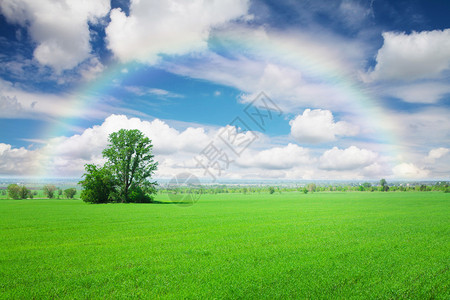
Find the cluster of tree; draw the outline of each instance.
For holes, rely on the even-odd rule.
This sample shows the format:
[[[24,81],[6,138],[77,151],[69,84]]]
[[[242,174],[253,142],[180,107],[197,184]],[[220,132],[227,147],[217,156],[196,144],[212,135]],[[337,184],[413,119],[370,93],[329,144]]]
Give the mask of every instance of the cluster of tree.
[[[14,199],[25,199],[29,198],[32,199],[33,197],[33,195],[31,191],[24,186],[25,185],[20,186],[16,184],[10,184],[7,188],[7,190],[9,198]]]
[[[7,188],[8,197],[12,199],[33,199],[34,196],[37,195],[37,191],[32,192],[32,191],[23,185],[19,186],[18,184],[10,184]],[[45,185],[43,188],[44,195],[50,199],[55,198],[55,194],[58,194],[58,197],[64,193],[67,199],[73,199],[77,191],[75,188],[69,188],[64,191],[58,188],[53,185]]]
[[[156,192],[156,187],[157,183],[149,180],[157,168],[157,163],[153,158],[151,140],[138,130],[128,130],[122,129],[109,135],[109,143],[107,147],[102,153],[107,162],[103,166],[99,166],[92,164],[85,165],[85,173],[82,180],[78,183],[83,187],[81,194],[81,199],[86,202],[93,203],[104,203],[117,202],[126,203],[130,202],[143,203],[153,202],[153,196]]]
[[[77,190],[74,188],[70,188],[63,190],[53,185],[48,184],[50,185],[45,185],[43,188],[44,195],[48,198],[51,199],[55,198],[56,195],[58,198],[64,194],[67,199],[73,199],[76,194]]]

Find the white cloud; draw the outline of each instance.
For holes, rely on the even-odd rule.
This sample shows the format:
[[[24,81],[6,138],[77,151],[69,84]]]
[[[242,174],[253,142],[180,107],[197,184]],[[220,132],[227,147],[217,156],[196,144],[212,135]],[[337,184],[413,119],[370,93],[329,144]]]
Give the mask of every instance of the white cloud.
[[[404,33],[388,32],[383,33],[384,43],[381,49],[379,49],[376,59],[377,63],[373,71],[369,72],[369,80],[389,80],[393,79],[408,80],[423,78],[432,78],[440,75],[442,72],[450,69],[450,28],[443,30],[439,30],[416,32],[409,34]]]
[[[301,165],[310,164],[316,160],[310,157],[309,150],[294,144],[289,143],[289,144],[283,147],[275,147],[261,151],[254,151],[250,150],[244,153],[244,155],[236,162],[243,167],[253,167],[273,170],[290,169]]]
[[[349,86],[347,82],[338,80],[336,76],[352,78],[362,66],[366,47],[357,41],[344,39],[331,34],[300,31],[279,32],[260,27],[251,27],[240,24],[215,30],[212,34],[213,40],[219,40],[222,46],[227,48],[227,55],[222,56],[212,51],[206,51],[182,62],[162,61],[161,67],[173,73],[207,80],[236,88],[243,92],[242,102],[252,101],[262,90],[278,104],[283,110],[288,110],[309,107],[317,107],[347,112],[354,110],[353,101],[361,101],[349,90],[354,90],[354,86]]]
[[[40,160],[41,156],[38,151],[34,151],[28,150],[24,148],[12,148],[11,145],[0,143],[0,174],[15,175],[22,175],[31,174],[37,171],[40,167]]]
[[[414,113],[384,110],[384,122],[388,132],[390,132],[395,140],[396,146],[400,147],[400,151],[406,155],[419,150],[423,159],[423,152],[433,147],[438,147],[442,145],[450,144],[450,123],[448,119],[450,111],[441,106],[440,108],[428,108],[416,111]],[[408,161],[417,162],[411,157],[403,157]]]
[[[164,161],[168,158],[175,158],[176,163],[180,163],[180,158],[191,157],[201,151],[211,139],[216,132],[208,132],[202,127],[197,128],[189,127],[182,131],[178,131],[159,119],[154,120],[150,122],[141,120],[137,118],[128,118],[123,115],[110,115],[102,124],[85,130],[80,134],[69,137],[61,137],[50,139],[44,147],[34,150],[28,150],[24,148],[15,149],[10,145],[0,144],[0,174],[12,174],[31,175],[39,173],[66,176],[78,176],[82,174],[84,163],[99,163],[103,162],[101,152],[106,147],[109,134],[120,129],[139,129],[152,140],[153,150],[160,160]]]
[[[44,145],[37,149],[14,148],[6,144],[0,144],[0,175],[28,175],[45,174],[51,176],[80,176],[83,172],[85,163],[103,163],[101,152],[106,147],[108,135],[122,128],[140,130],[152,139],[154,153],[159,164],[157,176],[169,178],[181,172],[190,172],[199,177],[210,179],[194,158],[212,142],[220,149],[230,151],[216,136],[225,130],[233,136],[237,133],[235,127],[209,128],[200,124],[178,124],[178,129],[162,120],[145,121],[137,118],[130,118],[123,115],[110,115],[102,124],[86,129],[79,134],[68,137],[59,137],[44,141]],[[448,163],[441,164],[430,171],[416,167],[416,162],[423,160],[423,156],[416,160],[408,160],[415,164],[401,164],[392,169],[389,165],[393,158],[379,155],[375,152],[354,146],[343,149],[335,147],[322,153],[320,149],[306,148],[290,143],[283,145],[272,145],[273,140],[261,133],[256,133],[259,137],[238,156],[229,154],[230,166],[220,174],[220,178],[242,178],[329,179],[354,179],[392,177],[403,179],[424,177],[432,173],[443,178],[448,174]],[[447,156],[448,148],[437,148],[429,152],[429,157],[437,159]],[[255,137],[252,132],[238,133],[237,140]]]
[[[418,179],[425,178],[429,175],[429,171],[419,168],[415,165],[412,163],[402,163],[397,165],[392,169],[394,178],[399,179]]]
[[[103,64],[101,63],[97,57],[93,57],[82,64],[81,65],[79,71],[80,74],[85,81],[89,81],[96,78],[97,76],[103,72],[105,68]]]
[[[207,46],[207,40],[211,28],[222,25],[235,19],[246,16],[249,4],[247,0],[217,1],[208,1],[198,0],[186,2],[174,0],[169,1],[150,0],[146,1],[131,1],[129,17],[119,9],[112,9],[111,14],[111,21],[106,30],[108,48],[122,61],[139,60],[137,61],[153,64],[157,62],[160,54],[178,55],[200,50],[204,50]]]
[[[440,147],[430,150],[429,152],[425,159],[426,162],[433,163],[438,159],[445,156],[446,155],[450,152],[450,149],[448,148]]]
[[[368,166],[374,163],[378,156],[378,154],[366,149],[361,149],[354,146],[349,146],[351,147],[344,149],[340,149],[334,146],[332,149],[325,151],[323,155],[319,158],[319,168],[327,170],[351,170]]]
[[[82,107],[77,104],[80,99],[70,94],[60,94],[60,95],[44,93],[35,93],[24,90],[8,81],[0,80],[0,111],[0,118],[30,118],[35,119],[53,117],[71,117],[83,115],[85,117],[94,118],[105,117],[105,113],[94,107],[92,107],[87,111],[81,111]]]
[[[359,131],[358,127],[344,121],[335,122],[331,111],[327,110],[315,109],[317,110],[306,109],[302,115],[298,115],[295,119],[290,121],[289,123],[291,127],[291,134],[299,143],[318,143],[334,141],[336,140],[336,136],[355,136]]]
[[[338,13],[339,11],[340,16],[345,23],[349,26],[356,26],[361,27],[361,24],[366,20],[368,16],[373,15],[373,10],[371,6],[369,7],[364,6],[360,3],[356,1],[348,0],[344,0],[340,3]],[[329,13],[335,15],[335,11]]]
[[[15,116],[21,113],[22,109],[22,105],[18,102],[17,97],[13,96],[13,97],[6,95],[0,95],[0,111],[12,116]]]
[[[106,0],[92,1],[88,0],[70,1],[32,0],[5,0],[0,2],[0,8],[7,21],[13,23],[28,27],[29,33],[32,39],[38,44],[34,51],[34,58],[40,63],[51,67],[58,72],[76,67],[78,64],[91,57],[90,34],[88,22],[96,23],[98,19],[103,17],[110,11],[110,2]]]
[[[164,98],[180,98],[184,97],[183,95],[168,91],[163,89],[155,88],[149,88],[138,86],[126,86],[125,89],[130,92],[134,94],[139,96],[150,95],[158,96]]]
[[[437,103],[441,99],[447,94],[450,94],[450,85],[446,83],[436,82],[426,82],[422,83],[417,83],[402,85],[396,85],[392,87],[383,87],[382,93],[391,96],[402,99],[406,102],[413,103]]]

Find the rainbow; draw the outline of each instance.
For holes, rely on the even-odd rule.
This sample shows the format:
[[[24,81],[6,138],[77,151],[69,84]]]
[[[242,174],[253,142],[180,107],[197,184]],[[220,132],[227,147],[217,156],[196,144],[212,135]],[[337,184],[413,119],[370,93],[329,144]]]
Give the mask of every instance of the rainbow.
[[[367,128],[374,129],[370,134],[370,140],[383,146],[382,153],[397,160],[402,155],[397,143],[399,139],[388,129],[394,125],[383,113],[383,107],[370,94],[353,75],[346,71],[346,67],[338,57],[323,56],[324,49],[313,49],[280,37],[273,39],[263,35],[249,35],[240,33],[227,34],[223,37],[230,49],[238,49],[245,53],[250,53],[254,58],[263,60],[268,58],[275,63],[283,64],[307,74],[309,79],[336,87],[336,97],[345,103],[339,103],[339,107],[348,107],[347,111],[363,117]],[[80,87],[67,107],[67,111],[71,112],[71,115],[84,115],[98,103],[98,95],[107,94],[114,79],[120,81],[131,76],[135,76],[139,69],[139,64],[135,62],[124,64],[117,64],[108,67],[108,71],[95,80]],[[60,118],[55,124],[65,124],[65,126],[54,126],[47,129],[48,135],[56,137],[66,135],[66,127],[77,126],[77,118]],[[39,177],[49,177],[49,170],[41,170]],[[52,157],[53,153],[49,150],[45,156]],[[268,95],[276,101],[276,96]],[[129,72],[122,72],[125,68]],[[397,164],[393,160],[391,164]]]

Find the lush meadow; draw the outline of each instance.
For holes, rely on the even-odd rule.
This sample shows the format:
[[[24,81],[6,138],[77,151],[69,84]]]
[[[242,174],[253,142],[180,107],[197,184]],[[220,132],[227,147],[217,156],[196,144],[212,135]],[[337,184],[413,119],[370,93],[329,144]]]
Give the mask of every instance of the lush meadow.
[[[293,298],[304,297],[349,298],[450,298],[450,194],[441,192],[379,193],[308,193],[291,192],[278,194],[228,194],[204,195],[193,206],[183,206],[171,203],[141,204],[87,204],[79,200],[0,200],[0,298],[113,298],[122,297],[157,298]],[[167,195],[157,195],[157,201],[168,202]]]

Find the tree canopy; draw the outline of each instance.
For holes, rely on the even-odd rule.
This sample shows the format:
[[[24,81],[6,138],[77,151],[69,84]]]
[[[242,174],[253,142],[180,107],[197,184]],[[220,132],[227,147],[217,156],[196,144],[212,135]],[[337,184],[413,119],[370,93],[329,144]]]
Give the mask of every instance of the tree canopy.
[[[33,198],[33,196],[30,190],[28,190],[24,185],[20,186],[16,184],[11,184],[7,187],[8,195],[11,199],[22,199]]]
[[[84,180],[79,182],[84,188],[80,197],[85,201],[95,203],[118,202],[152,202],[151,195],[155,193],[156,182],[149,181],[157,168],[157,163],[153,158],[151,140],[138,130],[128,130],[122,129],[117,132],[110,134],[108,147],[103,151],[103,156],[106,160],[105,166],[97,166],[90,164],[85,166],[86,173],[84,175]]]

